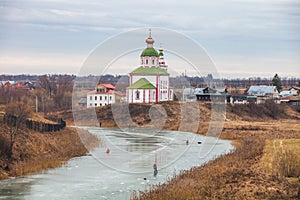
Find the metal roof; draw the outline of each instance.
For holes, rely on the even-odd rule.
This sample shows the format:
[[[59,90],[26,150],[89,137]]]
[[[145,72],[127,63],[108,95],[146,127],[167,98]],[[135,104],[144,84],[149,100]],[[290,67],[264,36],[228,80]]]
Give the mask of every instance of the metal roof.
[[[129,85],[128,89],[155,89],[156,87],[151,84],[147,79],[143,78],[141,78],[130,86]]]
[[[165,70],[157,67],[145,68],[141,66],[141,67],[138,68],[131,72],[130,74],[135,75],[137,74],[142,75],[169,75],[169,73]]]
[[[255,86],[250,86],[249,90],[247,92],[249,95],[264,96],[268,94],[272,94],[278,92],[276,88],[276,86],[259,85]]]
[[[77,102],[80,104],[86,104],[87,102],[87,98],[82,98]]]

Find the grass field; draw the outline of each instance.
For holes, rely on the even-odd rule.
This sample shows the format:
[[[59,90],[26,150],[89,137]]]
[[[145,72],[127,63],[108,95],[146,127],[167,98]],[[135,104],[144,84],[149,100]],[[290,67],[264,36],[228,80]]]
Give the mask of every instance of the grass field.
[[[300,139],[277,139],[273,140],[266,140],[266,146],[265,144],[264,154],[261,160],[262,164],[263,167],[269,172],[278,175],[285,176],[291,178],[295,178],[299,176],[300,174]]]

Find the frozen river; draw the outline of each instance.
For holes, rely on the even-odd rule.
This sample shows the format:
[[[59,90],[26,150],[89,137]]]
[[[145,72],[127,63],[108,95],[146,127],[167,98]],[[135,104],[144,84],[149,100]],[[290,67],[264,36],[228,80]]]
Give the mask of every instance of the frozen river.
[[[142,130],[131,133],[117,129],[104,129],[92,127],[81,127],[100,137],[101,144],[90,153],[90,155],[72,159],[63,166],[58,168],[49,170],[43,173],[35,174],[23,177],[0,181],[0,199],[63,199],[130,199],[130,194],[134,191],[144,190],[150,187],[150,185],[164,182],[167,178],[171,178],[175,172],[177,173],[181,170],[188,169],[194,166],[198,166],[222,154],[229,152],[233,147],[229,141],[198,135],[192,133],[175,131],[161,131],[153,135],[149,135]],[[156,162],[158,169],[158,174],[154,178],[153,167]],[[109,155],[105,152],[107,148],[111,149]]]

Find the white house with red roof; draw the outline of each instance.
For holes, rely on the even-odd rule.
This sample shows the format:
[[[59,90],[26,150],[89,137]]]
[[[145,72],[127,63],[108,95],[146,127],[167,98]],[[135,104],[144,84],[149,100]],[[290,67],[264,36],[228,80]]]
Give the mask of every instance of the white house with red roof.
[[[99,84],[94,90],[87,93],[87,108],[94,107],[103,106],[111,104],[114,104],[116,101],[116,96],[120,96],[123,95],[119,92],[115,91],[115,86],[114,86],[111,84]]]
[[[167,65],[165,64],[163,50],[161,47],[159,50],[159,54],[153,47],[154,41],[151,36],[151,31],[147,40],[146,38],[147,48],[141,53],[140,60],[140,67],[134,70],[130,74],[130,84],[126,91],[126,98],[128,103],[149,103],[165,101],[173,101],[173,91],[170,87],[169,80],[169,74],[167,71]]]

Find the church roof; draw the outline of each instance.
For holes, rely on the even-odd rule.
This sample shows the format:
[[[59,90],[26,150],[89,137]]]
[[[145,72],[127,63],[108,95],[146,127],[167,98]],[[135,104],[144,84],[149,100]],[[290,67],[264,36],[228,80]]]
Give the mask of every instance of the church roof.
[[[146,48],[142,53],[141,56],[156,56],[157,57],[158,56],[158,52],[152,47],[150,47]]]
[[[127,88],[132,89],[155,89],[156,87],[151,84],[147,79],[143,78],[141,78],[130,86]]]
[[[146,75],[144,74],[155,75],[169,75],[166,70],[160,68],[154,67],[149,68],[145,68],[141,66],[141,67],[138,68],[131,72],[130,74],[135,75],[135,74],[139,74]]]

